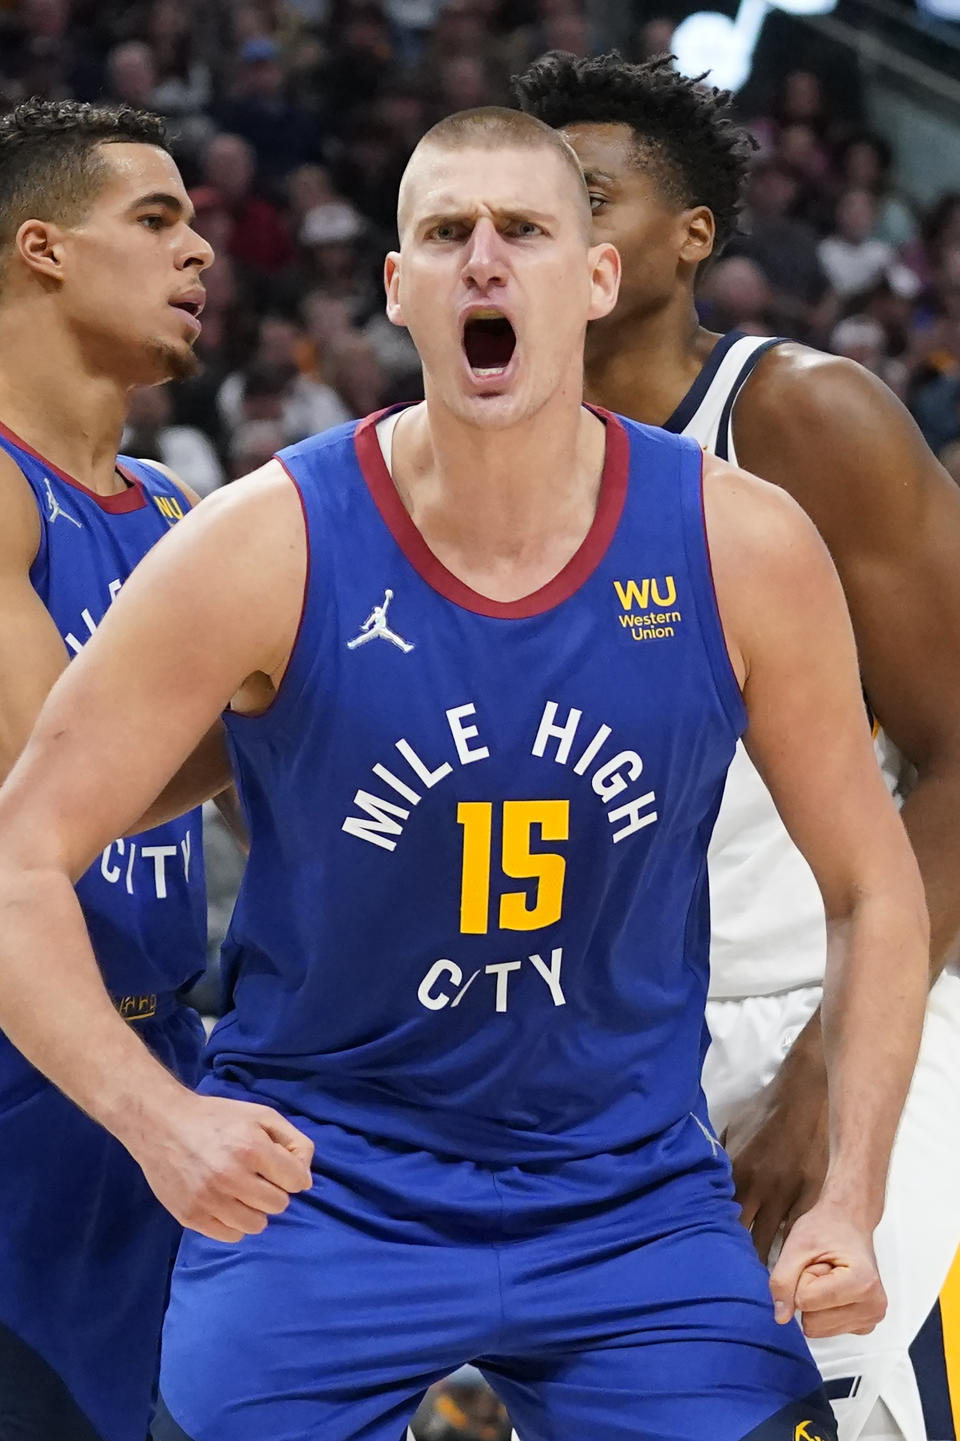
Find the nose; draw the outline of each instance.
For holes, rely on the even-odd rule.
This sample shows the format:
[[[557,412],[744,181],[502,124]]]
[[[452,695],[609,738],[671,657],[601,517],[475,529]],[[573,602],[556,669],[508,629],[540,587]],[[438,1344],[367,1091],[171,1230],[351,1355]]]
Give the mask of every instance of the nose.
[[[209,242],[191,228],[187,226],[187,236],[179,258],[179,268],[184,270],[195,269],[198,274],[209,268],[215,258],[215,253]]]
[[[486,216],[481,216],[475,223],[469,242],[465,249],[463,273],[465,280],[481,290],[493,285],[506,283],[507,263],[505,243],[492,220]]]

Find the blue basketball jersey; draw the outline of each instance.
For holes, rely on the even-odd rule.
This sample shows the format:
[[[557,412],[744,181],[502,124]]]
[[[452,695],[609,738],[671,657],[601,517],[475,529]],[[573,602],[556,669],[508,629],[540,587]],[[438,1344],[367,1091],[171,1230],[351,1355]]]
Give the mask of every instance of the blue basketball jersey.
[[[299,635],[274,703],[261,717],[226,716],[252,838],[249,862],[223,953],[233,1006],[214,1030],[210,1052],[215,1073],[303,1114],[395,1141],[495,1165],[590,1155],[641,1142],[698,1108],[708,961],[707,844],[745,712],[719,622],[704,531],[700,448],[689,440],[601,413],[607,429],[606,459],[595,519],[580,549],[554,580],[512,604],[488,600],[454,577],[430,552],[396,493],[382,456],[374,416],[289,447],[280,457],[300,493],[308,536],[309,568]]]
[[[200,812],[195,810],[173,822],[111,843],[75,887],[106,986],[127,1018],[141,1019],[157,1010],[158,996],[165,996],[196,977],[205,963],[206,915]],[[10,431],[0,425],[0,445],[18,465],[35,496],[40,518],[40,544],[30,571],[30,582],[56,625],[71,656],[82,649],[137,562],[186,511],[187,500],[162,472],[146,463],[121,456],[117,465],[129,488],[110,497],[95,494],[44,459]]]

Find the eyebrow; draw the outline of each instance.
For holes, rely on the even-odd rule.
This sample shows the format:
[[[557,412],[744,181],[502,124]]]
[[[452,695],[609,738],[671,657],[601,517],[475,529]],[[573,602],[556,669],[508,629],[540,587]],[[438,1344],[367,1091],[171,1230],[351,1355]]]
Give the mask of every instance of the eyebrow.
[[[610,184],[615,183],[615,177],[601,170],[592,168],[584,169],[584,178],[585,182],[588,186],[592,183],[606,183]]]
[[[157,205],[176,212],[178,216],[182,216],[189,226],[197,216],[192,204],[185,207],[180,198],[175,195],[164,192],[152,192],[138,198],[130,208],[135,210],[148,205]]]
[[[528,221],[543,226],[555,226],[558,222],[558,216],[525,207],[519,208],[491,207],[494,220],[513,222],[520,221]],[[439,208],[416,221],[416,229],[428,228],[439,223],[456,221],[475,223],[478,217],[478,210],[452,204],[448,209]]]

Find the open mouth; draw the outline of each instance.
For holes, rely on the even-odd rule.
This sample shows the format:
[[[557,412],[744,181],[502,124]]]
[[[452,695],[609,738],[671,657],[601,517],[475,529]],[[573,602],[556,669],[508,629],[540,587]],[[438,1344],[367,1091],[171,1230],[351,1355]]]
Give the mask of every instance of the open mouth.
[[[190,301],[177,301],[171,302],[173,307],[183,311],[191,316],[195,319],[199,319],[203,307],[199,301]]]
[[[488,311],[475,312],[469,316],[464,327],[463,346],[471,370],[479,378],[494,377],[505,372],[511,361],[516,345],[516,336],[511,324],[501,312],[492,309]]]

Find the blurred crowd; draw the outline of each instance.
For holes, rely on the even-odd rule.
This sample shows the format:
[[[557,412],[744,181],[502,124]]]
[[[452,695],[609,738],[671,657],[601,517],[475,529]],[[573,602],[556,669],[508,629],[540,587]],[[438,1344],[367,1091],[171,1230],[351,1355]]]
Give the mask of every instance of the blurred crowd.
[[[204,372],[190,382],[136,396],[124,448],[169,463],[202,494],[246,472],[286,443],[420,391],[417,361],[408,338],[384,319],[380,276],[383,255],[394,239],[394,202],[399,175],[415,141],[442,114],[481,102],[509,103],[509,76],[548,47],[589,54],[621,39],[589,20],[584,0],[209,0],[138,0],[114,8],[93,0],[0,0],[0,104],[28,95],[122,100],[167,114],[200,229],[220,255],[208,278],[208,299],[199,349]],[[906,399],[934,449],[960,477],[960,192],[921,212],[892,186],[893,153],[845,103],[839,111],[812,72],[784,69],[757,114],[746,104],[743,115],[759,142],[741,235],[704,279],[702,315],[709,326],[790,335],[858,359]],[[627,48],[634,59],[670,48],[671,22],[640,17]]]
[[[183,384],[135,393],[123,449],[168,464],[203,495],[254,468],[289,443],[394,401],[423,394],[411,341],[382,314],[382,255],[395,242],[394,209],[398,179],[413,145],[429,126],[450,111],[484,103],[510,103],[509,76],[547,48],[594,54],[618,42],[634,60],[669,50],[673,24],[637,7],[631,34],[620,6],[617,35],[604,33],[583,0],[248,0],[133,0],[113,7],[96,0],[0,0],[0,109],[26,96],[122,100],[166,114],[201,232],[217,250],[198,349],[203,371]],[[856,110],[856,85],[829,89],[817,74],[784,64],[741,96],[741,117],[759,141],[739,234],[704,277],[699,296],[702,319],[710,328],[792,336],[860,361],[907,402],[932,448],[960,483],[960,190],[921,210],[893,184],[896,155]],[[468,1368],[433,1392],[415,1422],[419,1441],[506,1441],[510,1427],[502,1408]],[[211,825],[207,838],[212,956],[226,927],[241,863],[225,832]],[[217,1010],[213,969],[196,997],[206,1012]]]

